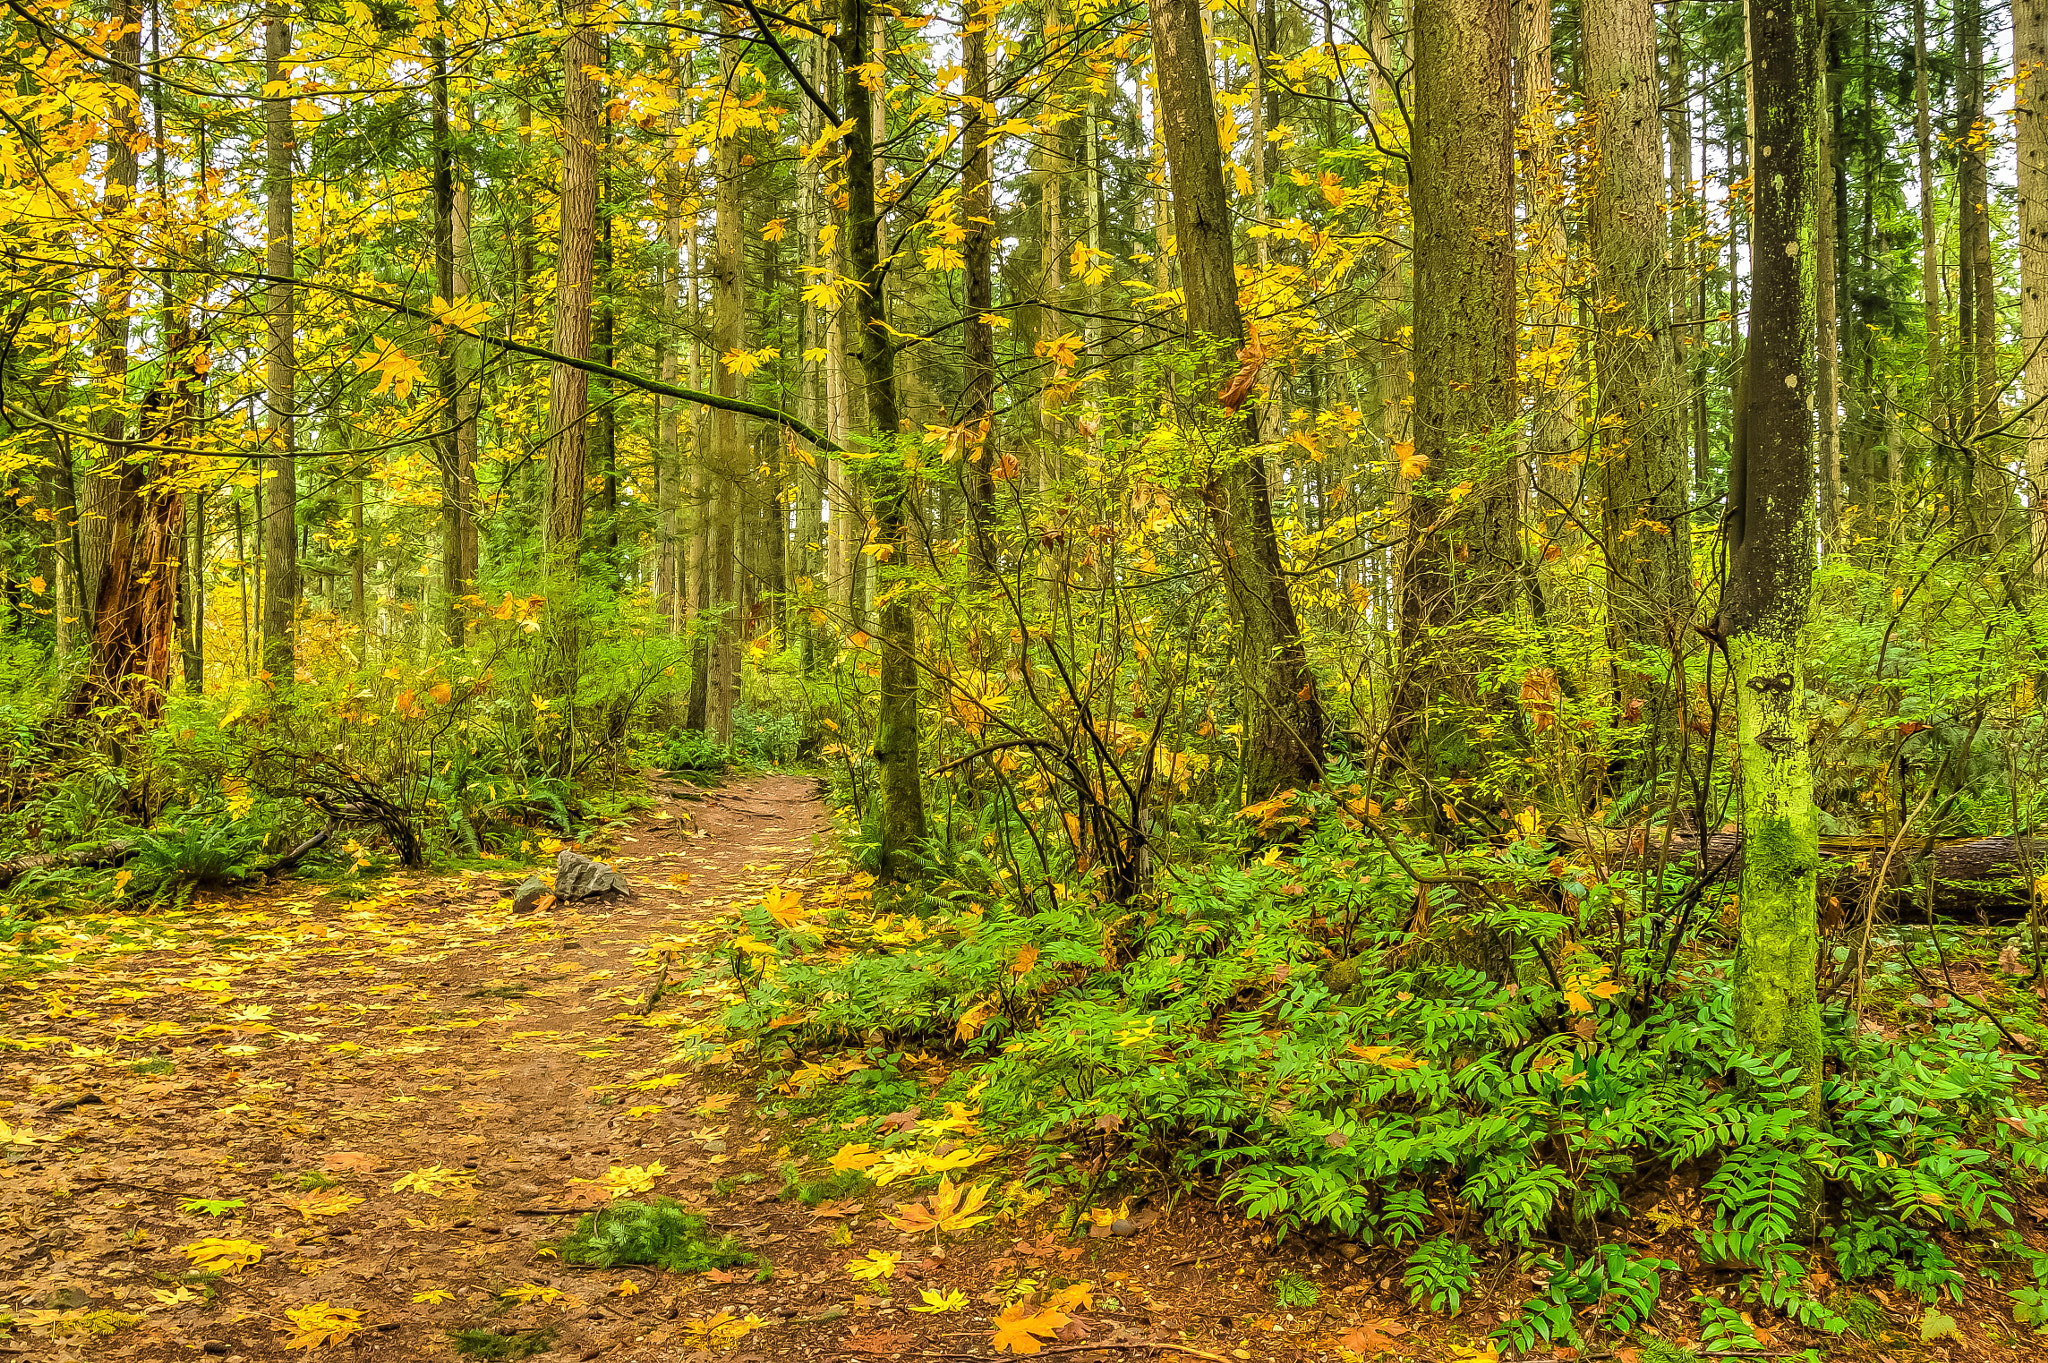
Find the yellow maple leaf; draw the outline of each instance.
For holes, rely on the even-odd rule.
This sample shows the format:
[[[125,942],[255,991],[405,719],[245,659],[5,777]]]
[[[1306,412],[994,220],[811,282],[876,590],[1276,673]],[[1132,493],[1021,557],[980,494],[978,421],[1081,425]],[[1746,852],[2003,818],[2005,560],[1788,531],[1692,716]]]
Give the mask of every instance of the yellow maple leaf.
[[[901,1252],[870,1251],[864,1259],[852,1261],[845,1266],[847,1272],[852,1276],[865,1281],[874,1281],[894,1277],[897,1262],[901,1257]]]
[[[803,907],[803,895],[799,892],[777,886],[769,890],[764,902],[765,907],[771,918],[783,927],[793,929],[807,917]]]
[[[411,1301],[416,1304],[440,1304],[453,1300],[454,1293],[446,1289],[436,1288],[411,1295]]]
[[[329,1190],[314,1190],[304,1193],[282,1195],[277,1200],[283,1205],[298,1212],[308,1224],[317,1216],[333,1216],[340,1215],[363,1203],[364,1199],[357,1195]]]
[[[370,343],[371,353],[359,356],[356,362],[363,373],[374,371],[381,377],[373,392],[379,394],[390,392],[401,400],[408,399],[413,385],[424,377],[421,368],[395,345],[381,338],[373,338]]]
[[[726,352],[721,358],[727,371],[741,377],[747,377],[760,367],[761,360],[757,353],[741,349],[734,349]]]
[[[761,235],[764,241],[771,242],[778,242],[782,240],[786,233],[787,218],[776,218],[764,225]]]
[[[921,1292],[923,1304],[908,1307],[912,1312],[932,1314],[957,1312],[964,1309],[969,1303],[965,1294],[954,1290],[941,1291],[926,1289]]]
[[[942,1176],[940,1186],[923,1201],[899,1207],[902,1217],[884,1216],[892,1226],[908,1232],[959,1232],[990,1220],[990,1216],[974,1215],[986,1202],[990,1185],[986,1183],[965,1188]]]
[[[665,1166],[658,1161],[645,1166],[613,1166],[597,1179],[572,1179],[571,1183],[580,1183],[602,1188],[614,1199],[628,1194],[646,1192],[652,1188],[654,1180],[667,1172]]]
[[[1047,1309],[1062,1311],[1083,1310],[1092,1308],[1094,1289],[1093,1283],[1073,1283],[1057,1292],[1046,1300]]]
[[[363,1329],[363,1311],[335,1307],[323,1301],[286,1311],[285,1315],[296,1334],[283,1346],[288,1349],[313,1349],[341,1344]]]
[[[764,1319],[752,1314],[740,1318],[727,1310],[721,1310],[710,1316],[684,1322],[685,1332],[694,1340],[703,1345],[715,1348],[726,1348],[765,1323]]]
[[[1400,476],[1405,479],[1417,479],[1423,477],[1430,462],[1428,456],[1417,455],[1413,441],[1404,441],[1394,443],[1393,448]]]
[[[261,1260],[266,1247],[258,1242],[217,1237],[205,1237],[186,1246],[181,1251],[194,1266],[208,1272],[234,1273]]]
[[[464,1170],[449,1169],[436,1165],[404,1175],[392,1185],[392,1192],[412,1191],[438,1199],[452,1191],[474,1187],[476,1175]]]
[[[1021,1355],[1035,1354],[1043,1348],[1045,1341],[1055,1337],[1059,1329],[1068,1323],[1070,1317],[1063,1312],[1050,1309],[1036,1310],[1027,1303],[1018,1301],[994,1319],[995,1328],[989,1344],[999,1353],[1005,1351]]]

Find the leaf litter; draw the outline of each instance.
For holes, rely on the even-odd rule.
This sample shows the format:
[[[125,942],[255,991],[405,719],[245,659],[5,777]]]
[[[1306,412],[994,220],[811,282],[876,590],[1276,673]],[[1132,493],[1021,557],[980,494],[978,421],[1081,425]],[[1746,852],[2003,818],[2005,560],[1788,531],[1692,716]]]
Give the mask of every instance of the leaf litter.
[[[738,908],[763,903],[778,920],[802,921],[805,887],[833,877],[848,902],[867,893],[817,851],[830,826],[808,779],[772,775],[741,787],[745,800],[707,801],[695,825],[643,820],[617,864],[643,891],[638,900],[513,917],[506,894],[524,872],[396,875],[351,901],[292,884],[142,917],[81,912],[0,945],[0,991],[10,1086],[0,1098],[0,1295],[11,1308],[3,1348],[58,1362],[224,1356],[252,1363],[329,1354],[373,1361],[455,1357],[673,1360],[678,1349],[733,1353],[738,1363],[927,1351],[983,1359],[1056,1349],[1083,1358],[1356,1359],[1363,1338],[1380,1354],[1395,1332],[1357,1329],[1386,1310],[1366,1279],[1313,1320],[1276,1317],[1259,1280],[1276,1251],[1214,1208],[1192,1206],[1137,1239],[1070,1239],[1065,1227],[1103,1219],[1028,1192],[962,1106],[927,1117],[910,1107],[812,1167],[858,1184],[806,1201],[772,1191],[789,1169],[794,1132],[755,1112],[750,1078],[716,1022],[727,989],[690,983],[703,963],[746,954]],[[833,1082],[869,1063],[858,1055],[818,1060],[791,1083]],[[869,1143],[892,1131],[917,1138],[885,1150]]]

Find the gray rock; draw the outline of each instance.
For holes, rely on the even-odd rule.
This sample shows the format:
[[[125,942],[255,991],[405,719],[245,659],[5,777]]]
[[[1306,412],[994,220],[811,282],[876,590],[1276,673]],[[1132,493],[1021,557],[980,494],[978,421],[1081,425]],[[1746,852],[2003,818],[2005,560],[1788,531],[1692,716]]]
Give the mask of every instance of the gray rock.
[[[538,874],[530,877],[519,886],[514,895],[512,910],[513,914],[520,915],[534,911],[539,905],[539,901],[550,892],[547,882]]]
[[[602,894],[630,896],[631,892],[623,876],[612,868],[579,853],[564,848],[558,856],[554,892],[560,901],[580,900]]]

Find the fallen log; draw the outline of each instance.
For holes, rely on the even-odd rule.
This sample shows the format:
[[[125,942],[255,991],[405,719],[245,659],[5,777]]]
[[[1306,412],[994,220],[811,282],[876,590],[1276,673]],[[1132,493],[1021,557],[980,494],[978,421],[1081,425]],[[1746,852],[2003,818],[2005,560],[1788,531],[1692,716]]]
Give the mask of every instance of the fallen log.
[[[2033,900],[2033,881],[2048,870],[2048,838],[1959,836],[1902,840],[1886,865],[1890,838],[1876,835],[1822,836],[1820,887],[1823,902],[1832,897],[1842,913],[1851,913],[1883,866],[1885,894],[1895,914],[1927,910],[1927,870],[1932,870],[1933,911],[1940,916],[2012,921],[2026,913]],[[1710,883],[1739,882],[1743,869],[1744,840],[1740,832],[1717,832],[1702,840],[1691,834],[1671,834],[1670,855],[1704,871]],[[1636,864],[1654,861],[1663,854],[1663,831],[1587,829],[1556,832],[1559,841]]]
[[[24,876],[34,871],[58,868],[71,869],[89,869],[116,866],[133,857],[139,849],[134,839],[113,839],[101,843],[60,852],[35,854],[0,862],[0,891],[10,888]]]

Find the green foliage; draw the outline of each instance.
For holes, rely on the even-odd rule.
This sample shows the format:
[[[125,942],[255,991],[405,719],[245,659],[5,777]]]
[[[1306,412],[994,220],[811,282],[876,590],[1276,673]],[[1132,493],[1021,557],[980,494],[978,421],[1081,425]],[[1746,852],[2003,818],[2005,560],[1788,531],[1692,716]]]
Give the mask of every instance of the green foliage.
[[[1570,1343],[1578,1331],[1625,1331],[1646,1318],[1668,1266],[1612,1244],[1610,1228],[1674,1173],[1699,1187],[1703,1216],[1692,1232],[1702,1261],[1738,1272],[1744,1299],[1822,1333],[1847,1329],[1801,1257],[1821,1207],[1842,1207],[1821,1231],[1842,1276],[1937,1300],[1959,1283],[1934,1234],[1982,1232],[2010,1222],[2017,1192],[2045,1166],[2030,1065],[2002,1051],[1995,1029],[1959,1006],[1903,1045],[1836,1023],[1827,1031],[1826,1128],[1806,1126],[1803,1084],[1785,1059],[1747,1054],[1731,1027],[1726,961],[1705,945],[1665,970],[1666,945],[1631,915],[1678,888],[1622,870],[1597,875],[1533,838],[1445,853],[1418,841],[1386,842],[1359,826],[1342,787],[1266,810],[1266,831],[1291,843],[1243,861],[1183,865],[1157,900],[1126,908],[1070,885],[1021,904],[999,854],[960,839],[922,896],[905,892],[878,912],[843,904],[784,923],[750,908],[747,931],[776,951],[777,970],[754,973],[727,1022],[758,1036],[780,1079],[807,1057],[851,1045],[866,1052],[860,1069],[810,1089],[797,1073],[798,1104],[849,1122],[932,1100],[882,1049],[949,1048],[963,1060],[950,1085],[978,1084],[988,1126],[1041,1149],[1108,1157],[1108,1179],[1218,1181],[1225,1199],[1283,1236],[1311,1226],[1408,1253],[1402,1284],[1418,1306],[1459,1310],[1489,1253],[1535,1254],[1543,1282],[1503,1338]],[[1426,931],[1416,933],[1416,873],[1428,877]],[[1472,1241],[1443,1233],[1454,1218],[1480,1232]]]
[[[1276,1306],[1283,1309],[1303,1309],[1314,1306],[1322,1296],[1322,1290],[1316,1283],[1297,1273],[1289,1271],[1277,1275],[1272,1284],[1272,1297]]]
[[[1423,1243],[1409,1256],[1403,1278],[1411,1303],[1434,1312],[1455,1315],[1475,1280],[1479,1259],[1470,1247],[1447,1236],[1437,1236]]]
[[[141,898],[185,903],[197,889],[225,887],[256,874],[264,858],[265,832],[226,817],[225,811],[208,807],[171,826],[137,835],[131,890]]]
[[[754,1264],[756,1257],[740,1248],[729,1236],[712,1239],[705,1219],[688,1211],[672,1199],[660,1198],[648,1203],[621,1199],[580,1218],[572,1231],[555,1244],[562,1263],[607,1268],[630,1264],[644,1264],[679,1273],[695,1273],[714,1268],[729,1268]]]
[[[451,1329],[448,1334],[455,1351],[464,1357],[482,1360],[519,1360],[545,1353],[552,1349],[558,1331],[553,1327],[541,1327],[529,1330],[492,1329],[480,1327]]]
[[[730,752],[709,735],[700,731],[677,729],[666,734],[654,752],[653,759],[665,772],[715,775],[723,772],[730,763]]]
[[[1622,1246],[1609,1243],[1579,1262],[1570,1250],[1537,1256],[1533,1276],[1540,1293],[1524,1303],[1519,1314],[1502,1324],[1493,1337],[1526,1354],[1538,1344],[1579,1348],[1587,1343],[1580,1324],[1588,1321],[1594,1335],[1610,1331],[1624,1334],[1646,1321],[1664,1290],[1662,1274],[1678,1267],[1669,1260],[1633,1256]]]
[[[745,708],[740,708],[733,717],[733,748],[742,761],[758,764],[770,763],[787,764],[796,761],[805,738],[801,721],[793,714]]]

